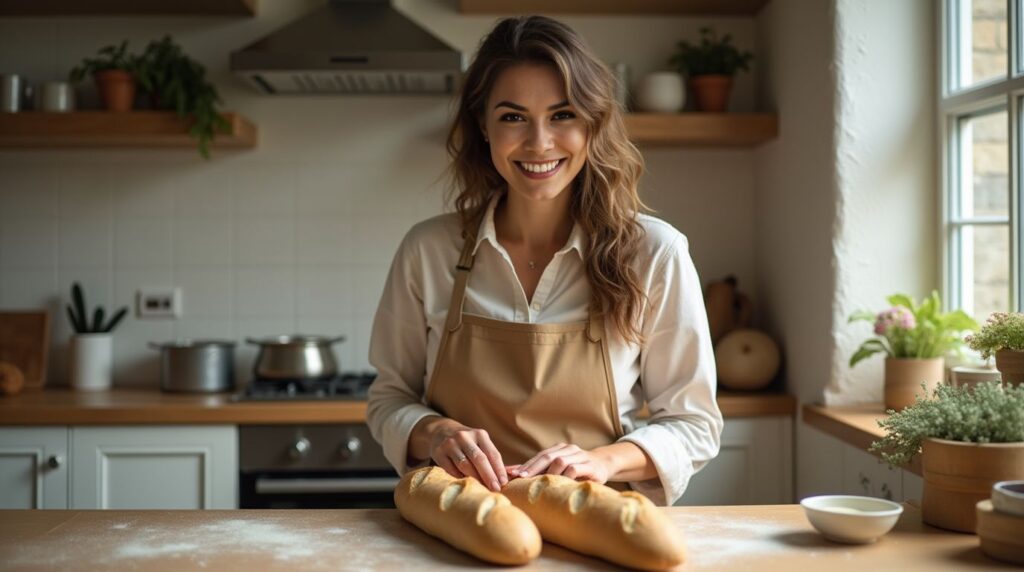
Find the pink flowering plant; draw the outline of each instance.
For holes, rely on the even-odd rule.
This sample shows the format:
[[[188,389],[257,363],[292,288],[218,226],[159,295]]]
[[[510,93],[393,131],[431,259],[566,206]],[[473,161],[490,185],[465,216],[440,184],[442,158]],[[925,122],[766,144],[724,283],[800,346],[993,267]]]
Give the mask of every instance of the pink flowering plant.
[[[891,358],[929,358],[942,357],[951,352],[961,350],[963,345],[962,334],[967,331],[975,331],[978,327],[977,322],[961,310],[943,312],[938,292],[934,291],[918,305],[911,297],[904,294],[895,294],[887,298],[890,307],[880,312],[860,311],[850,316],[849,322],[862,321],[873,323],[875,337],[864,342],[852,356],[849,363],[852,368],[859,362],[877,353],[884,353]]]

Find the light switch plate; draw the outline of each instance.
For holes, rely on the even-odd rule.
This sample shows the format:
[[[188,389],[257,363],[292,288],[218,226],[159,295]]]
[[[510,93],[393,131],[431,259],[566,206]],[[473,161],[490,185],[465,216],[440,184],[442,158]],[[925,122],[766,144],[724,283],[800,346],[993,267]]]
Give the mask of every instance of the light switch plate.
[[[171,319],[180,318],[182,311],[182,293],[180,287],[146,287],[138,289],[137,296],[137,314],[138,318]]]

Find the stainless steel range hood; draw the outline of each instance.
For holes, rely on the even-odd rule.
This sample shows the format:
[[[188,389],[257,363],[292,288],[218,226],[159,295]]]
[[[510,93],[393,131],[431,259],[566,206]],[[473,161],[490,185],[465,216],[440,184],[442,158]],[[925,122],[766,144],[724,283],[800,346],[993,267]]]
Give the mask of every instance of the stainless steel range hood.
[[[231,54],[230,70],[261,92],[274,95],[291,94],[448,94],[453,92],[463,69],[463,54],[422,28],[392,7],[389,0],[330,0],[327,4],[304,17]]]

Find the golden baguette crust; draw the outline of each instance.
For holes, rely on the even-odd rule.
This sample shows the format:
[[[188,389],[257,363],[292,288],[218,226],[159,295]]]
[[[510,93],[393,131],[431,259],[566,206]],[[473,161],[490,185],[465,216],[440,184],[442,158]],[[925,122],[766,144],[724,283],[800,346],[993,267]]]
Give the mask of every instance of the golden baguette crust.
[[[525,564],[537,557],[541,551],[542,541],[539,531],[532,521],[503,495],[489,490],[473,478],[456,479],[439,467],[425,467],[406,474],[395,489],[394,502],[404,518],[425,532],[442,540],[454,547],[491,563],[512,565]]]
[[[686,551],[682,535],[663,512],[646,497],[636,492],[620,492],[604,485],[589,481],[579,482],[563,476],[541,475],[534,477],[513,479],[503,488],[503,492],[515,506],[523,510],[538,527],[544,539],[582,553],[600,557],[620,565],[647,570],[662,570],[679,565],[685,560]]]

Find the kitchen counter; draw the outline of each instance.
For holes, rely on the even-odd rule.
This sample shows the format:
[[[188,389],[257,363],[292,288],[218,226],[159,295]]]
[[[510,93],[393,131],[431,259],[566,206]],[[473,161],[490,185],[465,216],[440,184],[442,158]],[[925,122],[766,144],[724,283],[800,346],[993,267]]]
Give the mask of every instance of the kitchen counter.
[[[805,404],[802,409],[804,422],[846,443],[866,452],[871,443],[884,437],[885,431],[878,426],[878,421],[889,418],[882,403],[869,403],[846,406],[829,406]],[[920,476],[922,472],[919,454],[904,468]],[[871,453],[879,457],[879,453]]]
[[[243,570],[436,570],[441,569],[482,570],[509,569],[492,567],[429,536],[402,520],[396,509],[367,510],[107,511],[0,511],[0,568],[16,570]],[[971,570],[1002,567],[980,552],[978,536],[942,531],[922,524],[919,511],[909,504],[894,530],[871,545],[846,545],[829,542],[812,529],[798,505],[762,505],[758,506],[674,507],[664,509],[687,539],[689,557],[679,570],[849,571],[880,570]],[[546,543],[540,557],[531,564],[514,570],[615,570],[613,566]]]
[[[169,394],[154,390],[125,389],[97,392],[78,392],[65,389],[53,389],[0,398],[0,425],[114,425],[137,424],[240,424],[361,423],[365,421],[366,401],[256,401],[234,402],[228,394],[203,395]],[[750,417],[772,415],[793,416],[797,408],[794,396],[780,394],[719,392],[718,401],[724,417]]]

